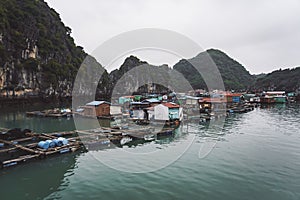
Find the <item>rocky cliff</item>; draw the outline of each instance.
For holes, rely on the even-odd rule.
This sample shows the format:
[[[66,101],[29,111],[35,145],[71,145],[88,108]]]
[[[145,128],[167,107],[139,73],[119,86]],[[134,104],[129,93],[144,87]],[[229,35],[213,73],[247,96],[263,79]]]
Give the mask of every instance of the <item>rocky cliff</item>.
[[[7,96],[22,95],[49,95],[54,94],[62,96],[70,95],[76,73],[86,55],[82,47],[76,46],[73,39],[70,35],[72,30],[63,24],[58,13],[47,5],[43,0],[0,0],[0,83],[1,95]]]

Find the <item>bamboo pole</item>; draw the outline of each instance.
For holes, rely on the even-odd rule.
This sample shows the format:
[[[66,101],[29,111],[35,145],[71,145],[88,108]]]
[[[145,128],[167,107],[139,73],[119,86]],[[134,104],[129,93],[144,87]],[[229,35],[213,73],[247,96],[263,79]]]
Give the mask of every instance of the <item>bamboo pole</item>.
[[[0,139],[0,142],[10,145],[14,146],[21,149],[25,151],[29,151],[28,152],[36,154],[37,153],[41,153],[39,151],[35,151],[29,148],[25,147],[21,145],[15,144],[13,142]]]

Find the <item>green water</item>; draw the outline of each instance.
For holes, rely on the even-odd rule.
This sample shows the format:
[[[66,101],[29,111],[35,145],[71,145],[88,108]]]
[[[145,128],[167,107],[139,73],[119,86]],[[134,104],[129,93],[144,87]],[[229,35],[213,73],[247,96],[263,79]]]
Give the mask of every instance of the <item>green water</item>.
[[[110,148],[105,150],[73,153],[46,159],[41,162],[33,162],[0,171],[0,199],[123,199],[162,199],[233,200],[247,199],[280,200],[300,200],[300,107],[297,103],[289,105],[277,105],[264,108],[260,108],[248,113],[230,116],[226,120],[222,132],[207,128],[207,124],[200,124],[195,122],[185,123],[179,128],[174,136],[159,139],[151,142],[122,147],[123,150],[133,153],[144,152],[143,156],[136,160],[131,158],[120,161],[118,166],[118,148]],[[8,110],[4,109],[0,114],[0,127],[15,127],[30,128],[40,132],[48,132],[74,129],[74,124],[71,119],[26,118],[23,109]],[[154,164],[158,166],[173,156],[172,152],[165,154],[171,149],[180,149],[184,145],[189,147],[182,155],[168,166],[146,173],[132,173],[117,170],[116,168],[137,170],[136,166],[143,170],[147,164]],[[213,149],[203,158],[199,158],[199,150],[208,143]],[[147,153],[157,150],[161,157],[149,157]],[[110,157],[101,160],[102,155]],[[110,160],[113,166],[106,165]],[[193,141],[189,146],[187,141]]]

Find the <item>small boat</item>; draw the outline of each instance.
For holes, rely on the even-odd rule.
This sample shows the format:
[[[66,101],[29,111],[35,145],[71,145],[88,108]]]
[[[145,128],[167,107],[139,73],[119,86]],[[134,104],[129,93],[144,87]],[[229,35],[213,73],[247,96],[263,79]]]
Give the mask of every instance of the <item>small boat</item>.
[[[150,141],[155,140],[155,135],[151,134],[152,135],[145,135],[144,138],[145,141]]]
[[[132,138],[128,137],[124,137],[120,140],[120,144],[123,145],[128,143],[132,141]]]

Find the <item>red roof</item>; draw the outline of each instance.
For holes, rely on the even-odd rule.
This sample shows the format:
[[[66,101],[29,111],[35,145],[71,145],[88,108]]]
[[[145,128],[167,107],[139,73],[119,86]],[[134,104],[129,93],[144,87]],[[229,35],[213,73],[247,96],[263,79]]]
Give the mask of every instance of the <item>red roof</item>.
[[[227,101],[223,98],[204,98],[198,101],[201,103],[206,103],[204,102],[209,103],[224,103]]]
[[[168,102],[161,103],[163,104],[163,105],[169,108],[177,108],[181,107],[177,104]]]
[[[134,96],[121,96],[124,98],[132,98],[133,100]]]
[[[240,93],[227,93],[226,96],[229,97],[229,96],[232,97],[239,97],[243,95]]]

